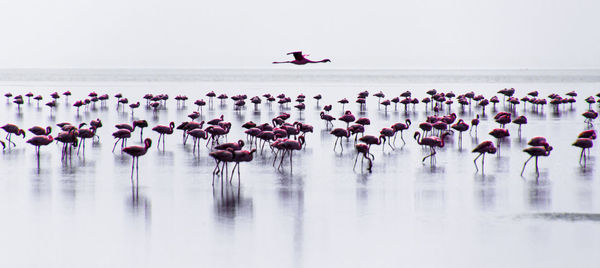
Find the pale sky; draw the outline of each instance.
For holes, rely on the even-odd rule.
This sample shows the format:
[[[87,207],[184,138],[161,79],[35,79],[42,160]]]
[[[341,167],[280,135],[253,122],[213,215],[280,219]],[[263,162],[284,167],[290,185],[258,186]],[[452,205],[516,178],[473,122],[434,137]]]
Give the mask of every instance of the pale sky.
[[[600,1],[487,0],[333,1],[312,0],[304,1],[256,0],[191,1],[123,0],[19,0],[0,3],[0,68],[30,67],[37,68],[115,68],[207,68],[214,67],[237,68],[292,68],[292,66],[272,66],[273,60],[290,60],[285,52],[302,50],[314,60],[330,58],[332,63],[320,66],[300,66],[294,68],[359,68],[430,69],[600,68],[600,15]]]

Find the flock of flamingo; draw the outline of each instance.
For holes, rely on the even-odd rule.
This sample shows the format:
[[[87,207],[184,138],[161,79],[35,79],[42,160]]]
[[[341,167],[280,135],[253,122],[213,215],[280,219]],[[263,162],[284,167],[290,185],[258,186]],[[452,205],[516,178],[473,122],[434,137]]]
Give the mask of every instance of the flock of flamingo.
[[[222,116],[206,121],[202,120],[202,108],[208,104],[211,108],[215,97],[222,103],[229,99],[234,101],[234,108],[237,112],[246,105],[247,95],[229,96],[212,91],[206,94],[208,101],[199,98],[193,103],[198,107],[187,116],[191,119],[180,124],[156,125],[151,129],[159,135],[156,149],[165,151],[165,136],[173,134],[175,130],[181,130],[183,146],[192,137],[193,154],[200,153],[201,139],[209,149],[208,155],[215,160],[212,184],[217,179],[231,182],[237,169],[239,184],[240,178],[240,163],[252,161],[255,154],[271,153],[273,158],[272,166],[280,170],[288,158],[291,173],[294,152],[300,152],[305,146],[306,136],[313,132],[313,126],[300,121],[288,122],[291,114],[283,112],[269,122],[259,123],[249,121],[240,126],[245,129],[246,141],[224,142],[233,125]],[[418,124],[413,136],[416,143],[430,150],[422,159],[423,165],[428,158],[431,166],[436,166],[436,148],[444,148],[448,136],[458,132],[458,145],[462,148],[462,133],[468,131],[469,135],[477,137],[480,114],[485,115],[487,105],[496,106],[501,100],[497,95],[489,98],[470,92],[458,95],[452,92],[440,92],[430,89],[422,99],[415,98],[409,90],[388,100],[382,91],[371,95],[377,98],[378,105],[384,105],[386,114],[389,105],[404,105],[404,110],[415,109],[417,104],[422,103],[428,116],[425,121]],[[338,101],[344,112],[340,117],[331,116],[332,104],[324,105],[320,113],[326,130],[336,138],[332,150],[343,152],[343,143],[354,143],[356,154],[353,169],[356,169],[359,157],[363,171],[363,161],[367,161],[366,171],[372,172],[374,157],[371,151],[374,144],[384,150],[397,150],[396,140],[399,135],[403,147],[406,143],[403,133],[414,126],[409,118],[379,130],[379,135],[365,135],[365,129],[372,123],[369,118],[356,116],[344,107],[350,102],[344,97]],[[573,91],[561,96],[555,93],[542,98],[536,90],[520,98],[514,97],[515,90],[511,88],[498,91],[503,97],[503,105],[507,105],[508,109],[497,113],[493,117],[498,126],[488,133],[495,141],[485,140],[471,150],[478,155],[474,159],[475,172],[484,172],[485,154],[500,154],[501,142],[510,135],[507,124],[517,124],[519,136],[522,126],[528,123],[527,117],[523,115],[513,118],[516,107],[522,104],[524,110],[542,111],[547,103],[556,111],[567,105],[572,105],[576,100],[577,93]],[[33,126],[27,130],[36,136],[25,141],[35,147],[39,165],[40,148],[56,141],[62,143],[61,158],[64,162],[71,159],[74,149],[85,158],[85,141],[101,142],[96,133],[97,129],[103,127],[101,119],[95,119],[88,123],[73,124],[68,122],[55,124],[60,130],[53,138],[52,127]],[[147,154],[152,145],[152,139],[144,138],[143,129],[150,126],[146,120],[136,120],[131,123],[115,124],[113,152],[120,141],[122,153],[132,156],[131,179],[132,185],[138,185],[139,158]],[[535,171],[539,175],[538,158],[549,156],[553,148],[545,138],[540,136],[531,138],[523,152],[530,156],[525,162],[521,171],[522,176],[529,161],[535,157]],[[572,145],[581,149],[579,163],[585,167],[596,134],[593,128],[580,133]],[[87,109],[91,105],[106,106],[109,95],[92,92],[85,99],[75,101],[72,105],[79,115],[79,108]],[[282,108],[292,102],[292,98],[283,94],[276,96],[266,94],[249,98],[256,110],[264,100],[269,108],[275,100]],[[13,135],[26,137],[26,131],[15,124],[7,124],[1,127],[7,134],[5,140],[0,142],[5,151],[16,145]],[[166,107],[169,96],[165,94],[156,95],[146,94],[142,100],[148,109],[156,110]],[[44,97],[30,93],[16,96],[6,92],[7,103],[15,103],[20,110],[26,96],[28,104],[33,99],[39,103]],[[474,118],[457,118],[451,107],[456,101],[462,110],[475,104],[480,111]],[[590,127],[599,114],[590,107],[596,100],[593,95],[584,99],[590,106],[582,115]],[[128,104],[133,118],[134,110],[140,107],[140,102],[131,103],[121,94],[115,94],[117,109],[124,109]],[[362,91],[356,98],[360,111],[364,110],[370,92]],[[301,113],[305,110],[306,97],[301,94],[296,96],[294,108]],[[127,146],[127,141],[138,128],[141,145]],[[59,101],[60,94],[56,92],[49,94],[53,100],[45,104],[52,111]],[[186,96],[180,95],[175,98],[178,106],[188,100]],[[323,95],[313,96],[318,108]],[[67,91],[62,94],[67,104],[71,92]],[[334,129],[334,121],[341,121],[343,125]],[[234,165],[230,176],[228,169],[229,162]],[[481,157],[481,166],[476,165]]]

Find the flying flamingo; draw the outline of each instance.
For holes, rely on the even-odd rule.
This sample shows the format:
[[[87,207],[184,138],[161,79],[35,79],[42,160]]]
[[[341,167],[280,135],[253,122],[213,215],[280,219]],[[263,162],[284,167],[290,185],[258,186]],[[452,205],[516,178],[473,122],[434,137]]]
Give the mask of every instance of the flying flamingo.
[[[473,161],[475,165],[476,169],[477,173],[478,172],[478,168],[476,162],[476,160],[480,157],[482,157],[482,175],[484,172],[484,164],[485,154],[487,153],[491,154],[495,154],[497,150],[492,141],[484,141],[477,146],[471,151],[474,153],[479,153],[477,157]]]
[[[584,168],[586,167],[587,157],[590,157],[586,155],[586,149],[592,148],[593,147],[593,143],[592,139],[588,138],[578,138],[572,145],[576,147],[578,147],[582,149],[579,162],[581,164],[582,159]]]
[[[356,144],[355,147],[357,151],[357,153],[354,164],[353,170],[355,169],[359,155],[362,154],[361,163],[361,170],[362,168],[362,161],[366,158],[369,162],[369,164],[367,168],[368,171],[371,172],[372,166],[372,161],[369,157],[369,145],[365,144]]]
[[[14,145],[12,146],[16,146],[16,144],[15,143],[11,141],[11,138],[12,134],[18,135],[22,135],[24,139],[25,137],[25,131],[17,126],[13,124],[7,124],[3,126],[1,128],[7,132],[7,134],[6,139],[7,139],[9,143],[9,148],[11,143]]]
[[[309,60],[308,59],[304,57],[309,55],[304,55],[303,56],[302,51],[295,51],[297,52],[293,52],[287,53],[287,55],[291,55],[290,54],[294,56],[294,60],[293,61],[273,62],[273,64],[287,63],[291,63],[297,65],[303,65],[309,63],[319,63],[332,62],[328,59],[324,59],[319,61],[315,61]]]
[[[435,160],[436,150],[435,152],[435,147],[438,147],[443,148],[445,144],[444,140],[446,136],[452,134],[449,132],[444,132],[441,136],[441,137],[434,136],[426,137],[421,137],[421,133],[417,131],[416,131],[414,135],[414,138],[420,146],[421,145],[429,146],[431,153],[423,158],[422,162],[424,162],[427,158],[431,157],[430,160],[431,164],[434,164]]]
[[[159,125],[158,125],[151,129],[159,133],[159,138],[157,143],[157,147],[158,149],[161,147],[159,147],[161,139],[162,137],[163,145],[163,150],[164,152],[165,142],[165,135],[171,135],[173,132],[174,126],[175,128],[174,122],[170,122],[169,126]]]
[[[522,170],[521,175],[522,176],[525,169],[526,165],[531,159],[531,158],[535,157],[536,163],[536,174],[539,175],[538,162],[538,157],[541,156],[549,156],[551,151],[552,151],[553,147],[546,144],[546,146],[537,146],[529,147],[523,150],[525,152],[529,154],[530,156],[525,162]]]
[[[139,157],[145,155],[150,147],[151,147],[152,141],[149,137],[144,140],[144,146],[129,146],[122,149],[122,152],[124,152],[127,154],[131,155],[133,159],[132,164],[131,182],[133,187],[133,179],[134,167],[135,165],[136,175],[136,184],[135,182],[136,187],[139,186]]]

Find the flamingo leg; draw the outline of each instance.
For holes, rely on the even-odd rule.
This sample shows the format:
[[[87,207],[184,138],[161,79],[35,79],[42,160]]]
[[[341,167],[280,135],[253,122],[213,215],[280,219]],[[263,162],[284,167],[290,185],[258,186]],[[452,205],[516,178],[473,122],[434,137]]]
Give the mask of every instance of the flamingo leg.
[[[482,176],[484,173],[484,165],[485,157],[485,153],[483,153],[482,156]]]
[[[361,153],[357,152],[354,164],[353,169],[354,171],[357,163],[357,160],[359,156],[359,154]]]
[[[531,157],[527,159],[524,164],[522,169],[521,176],[522,176],[525,169],[526,165],[533,157],[534,156],[529,156]]]
[[[481,156],[482,156],[483,153],[481,153],[474,159],[473,163],[474,162],[476,168],[476,172],[478,172],[478,168],[476,162],[477,159]]]
[[[122,138],[118,138],[113,147],[112,151],[114,154],[114,148],[115,150],[116,146],[121,139]]]
[[[131,180],[132,186],[134,185],[133,176],[134,172],[135,158],[134,156],[132,161],[131,176]]]

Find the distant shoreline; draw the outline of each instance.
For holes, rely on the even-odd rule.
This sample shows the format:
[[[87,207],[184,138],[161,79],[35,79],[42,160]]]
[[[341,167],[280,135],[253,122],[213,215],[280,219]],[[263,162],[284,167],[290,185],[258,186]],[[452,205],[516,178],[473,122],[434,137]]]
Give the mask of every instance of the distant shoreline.
[[[125,69],[32,69],[0,69],[0,82],[4,84],[14,82],[257,82],[268,83],[272,82],[299,83],[369,83],[373,84],[386,83],[545,83],[565,82],[592,83],[600,82],[600,69],[531,70],[527,69],[501,70],[444,70],[356,69],[312,69],[304,68],[268,69]]]

